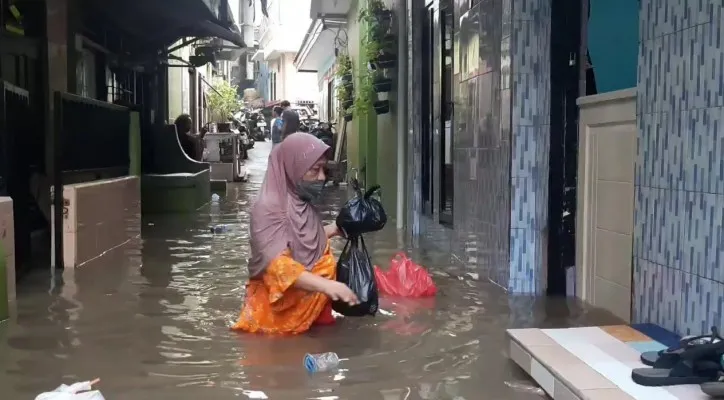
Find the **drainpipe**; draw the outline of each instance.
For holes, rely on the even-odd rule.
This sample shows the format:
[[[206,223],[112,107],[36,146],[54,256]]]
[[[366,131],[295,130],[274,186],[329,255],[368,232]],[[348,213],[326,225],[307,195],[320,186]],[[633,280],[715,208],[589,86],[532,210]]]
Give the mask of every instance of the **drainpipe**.
[[[396,229],[400,230],[404,228],[406,216],[405,213],[405,204],[406,184],[405,180],[406,170],[406,153],[405,149],[407,128],[407,89],[408,79],[406,74],[407,70],[407,12],[406,7],[407,1],[397,1],[398,5],[397,13],[398,27],[398,53],[397,80],[398,84],[397,91],[397,181]]]

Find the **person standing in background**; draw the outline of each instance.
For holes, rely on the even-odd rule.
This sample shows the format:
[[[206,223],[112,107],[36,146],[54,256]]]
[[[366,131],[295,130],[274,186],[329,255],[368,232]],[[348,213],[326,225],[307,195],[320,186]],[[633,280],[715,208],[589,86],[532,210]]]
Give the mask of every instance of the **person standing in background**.
[[[283,122],[281,117],[284,110],[282,107],[277,106],[273,108],[273,115],[274,117],[271,121],[271,136],[273,147],[280,143],[281,143],[283,137],[282,132]]]
[[[283,123],[282,128],[282,140],[284,140],[287,136],[291,134],[299,131],[300,125],[300,121],[298,113],[292,109],[289,101],[285,100],[281,102],[281,106],[284,110],[281,117]]]

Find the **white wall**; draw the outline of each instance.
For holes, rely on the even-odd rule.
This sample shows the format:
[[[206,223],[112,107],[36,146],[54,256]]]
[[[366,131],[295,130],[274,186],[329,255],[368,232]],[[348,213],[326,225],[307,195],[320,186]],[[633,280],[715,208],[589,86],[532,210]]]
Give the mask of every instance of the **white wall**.
[[[289,50],[298,50],[311,23],[309,16],[309,12],[311,4],[311,0],[269,0],[267,6],[269,17],[262,17],[259,21],[263,29],[271,29],[273,34],[272,42],[279,38],[280,41],[278,45],[280,49]],[[261,11],[256,15],[261,15]]]
[[[190,112],[191,102],[190,95],[191,95],[189,74],[187,68],[177,67],[173,67],[168,70],[169,97],[168,98],[169,103],[167,119],[172,122],[178,115]],[[174,51],[172,54],[188,61],[188,57],[193,54],[193,46],[187,46]],[[208,81],[211,82],[211,76],[212,64],[207,64],[206,66],[197,68],[197,72]],[[208,85],[201,83],[201,90],[206,92],[209,90]],[[180,62],[171,60],[170,62],[175,65]]]
[[[270,70],[277,73],[277,99],[267,99],[271,101],[278,100],[288,100],[292,102],[299,100],[308,100],[319,101],[319,90],[316,73],[302,73],[297,71],[293,63],[295,53],[284,53],[278,59],[267,61],[267,64]]]
[[[313,100],[318,101],[319,93],[317,78],[317,74],[308,72],[298,72],[293,63],[295,55],[294,53],[287,53],[282,56],[282,63],[283,71],[281,74],[285,83],[285,98],[291,101],[300,100]]]
[[[172,67],[168,69],[169,100],[168,109],[169,114],[166,118],[172,122],[178,115],[189,112],[190,108],[189,93],[189,75],[187,68]],[[174,51],[172,54],[187,61],[191,51],[191,47],[187,46]],[[178,63],[180,62],[171,60],[170,63]],[[176,43],[171,46],[178,45]]]

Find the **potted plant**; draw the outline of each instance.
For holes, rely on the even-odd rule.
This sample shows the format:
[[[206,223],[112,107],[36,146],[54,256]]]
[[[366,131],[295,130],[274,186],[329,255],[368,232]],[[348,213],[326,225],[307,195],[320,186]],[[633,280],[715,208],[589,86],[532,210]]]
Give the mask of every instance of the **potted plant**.
[[[396,54],[391,49],[391,44],[394,39],[389,36],[385,36],[384,41],[379,41],[374,37],[370,35],[363,42],[361,51],[362,51],[368,63],[368,69],[374,71],[374,70],[392,68],[396,65]]]
[[[392,80],[383,76],[379,74],[374,74],[373,86],[376,93],[389,92],[392,90]]]
[[[392,12],[385,7],[384,3],[380,0],[368,0],[367,6],[360,10],[358,17],[358,22],[363,22],[372,23],[376,21],[383,23],[387,21],[391,24],[392,16]]]
[[[361,75],[360,78],[360,83],[354,103],[354,113],[360,116],[367,115],[373,108],[373,104],[376,98],[376,94],[374,90],[373,82],[373,78],[368,72]]]
[[[237,97],[237,88],[225,80],[218,77],[213,83],[214,90],[210,91],[207,98],[210,121],[219,124],[227,123],[232,114],[240,108],[240,103]]]
[[[346,54],[339,57],[335,74],[338,79],[338,85],[336,88],[336,95],[337,99],[345,110],[352,106],[353,102],[354,89],[351,59]]]
[[[352,121],[353,117],[353,112],[351,110],[347,110],[349,111],[344,115],[344,121],[348,122]]]
[[[389,100],[379,100],[381,101],[376,101],[373,103],[373,107],[377,115],[389,113],[390,109],[390,105]]]

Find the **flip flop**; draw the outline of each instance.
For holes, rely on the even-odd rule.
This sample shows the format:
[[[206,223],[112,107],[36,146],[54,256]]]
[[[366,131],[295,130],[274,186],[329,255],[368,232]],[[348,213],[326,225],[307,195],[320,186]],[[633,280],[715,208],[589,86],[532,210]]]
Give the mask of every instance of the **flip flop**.
[[[681,353],[686,349],[692,346],[696,346],[711,343],[715,343],[722,339],[716,327],[712,327],[709,335],[688,336],[684,337],[680,340],[679,347],[674,347],[659,351],[651,351],[642,353],[640,357],[641,361],[644,365],[651,366],[655,368],[666,369],[672,368],[680,359]]]
[[[719,363],[707,360],[692,361],[686,360],[682,360],[670,369],[648,368],[637,368],[632,370],[632,380],[639,385],[652,387],[694,384],[700,384],[714,381],[718,378],[721,367]]]
[[[724,374],[720,373],[719,381],[713,382],[706,382],[701,384],[700,387],[703,393],[713,398],[724,398]]]

